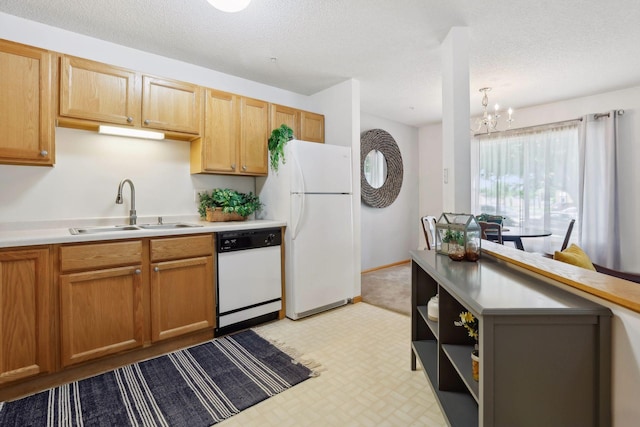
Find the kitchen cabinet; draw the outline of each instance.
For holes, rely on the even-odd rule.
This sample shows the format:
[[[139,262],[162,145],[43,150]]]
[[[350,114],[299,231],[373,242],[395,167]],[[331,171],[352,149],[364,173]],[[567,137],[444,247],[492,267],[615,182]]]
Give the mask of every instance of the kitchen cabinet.
[[[314,142],[324,143],[324,115],[313,113],[276,104],[271,104],[270,108],[271,114],[271,128],[274,129],[278,127],[282,124],[288,125],[294,132],[294,138],[307,141]]]
[[[54,98],[55,79],[54,54],[44,50],[0,39],[0,163],[24,165],[37,165],[50,166],[54,164],[54,140],[55,136],[54,125]]]
[[[46,373],[52,370],[53,364],[51,342],[51,325],[53,321],[51,292],[50,253],[48,248],[30,248],[0,251],[0,386]]]
[[[449,426],[611,426],[611,311],[605,307],[558,288],[534,276],[527,275],[484,253],[478,262],[457,262],[434,251],[412,251],[411,369],[415,370],[418,359]],[[479,382],[473,379],[470,356],[475,342],[464,328],[454,324],[463,312],[470,312],[478,321],[478,338],[480,367]],[[427,301],[437,293],[439,297],[437,322],[428,317]]]
[[[213,329],[215,325],[215,317],[213,259],[213,235],[203,235],[201,236],[151,239],[150,243],[151,263],[150,281],[151,285],[151,341],[159,341],[204,329]]]
[[[324,143],[324,115],[304,111],[300,111],[300,136],[297,138],[306,141]]]
[[[270,104],[271,120],[271,128],[274,129],[279,127],[283,124],[285,124],[293,130],[294,138],[300,139],[299,133],[300,123],[300,110],[276,104]]]
[[[75,245],[64,245],[60,247],[60,314],[61,362],[64,367],[135,348],[142,347],[144,335],[143,284],[144,274],[142,262],[143,247],[141,240],[132,241]]]
[[[199,136],[201,128],[202,104],[202,88],[193,84],[146,75],[130,70],[71,56],[62,56],[60,60],[60,78],[59,125],[64,126],[95,130],[99,124],[111,124],[166,132],[169,138],[191,140]]]
[[[191,173],[212,173],[261,176],[268,174],[268,137],[270,133],[269,124],[269,104],[266,102],[212,89],[207,89],[205,95],[205,107],[204,134],[202,138],[193,142],[191,146]]]

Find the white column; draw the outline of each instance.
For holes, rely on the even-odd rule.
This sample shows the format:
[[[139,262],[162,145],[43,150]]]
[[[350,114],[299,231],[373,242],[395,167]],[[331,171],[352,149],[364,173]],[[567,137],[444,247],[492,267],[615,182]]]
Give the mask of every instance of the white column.
[[[448,34],[442,44],[443,58],[442,98],[443,166],[443,208],[445,212],[466,213],[471,213],[470,166],[470,112],[468,40],[468,29],[464,27],[453,27]]]

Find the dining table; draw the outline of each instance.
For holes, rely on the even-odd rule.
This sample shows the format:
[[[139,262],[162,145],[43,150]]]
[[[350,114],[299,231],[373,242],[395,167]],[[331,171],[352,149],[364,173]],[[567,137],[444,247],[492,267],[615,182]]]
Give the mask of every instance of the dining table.
[[[516,248],[520,250],[525,250],[521,238],[547,237],[552,235],[551,231],[540,228],[525,226],[503,226],[502,231],[502,236],[503,242],[513,242]],[[487,233],[493,234],[491,230],[487,230]]]

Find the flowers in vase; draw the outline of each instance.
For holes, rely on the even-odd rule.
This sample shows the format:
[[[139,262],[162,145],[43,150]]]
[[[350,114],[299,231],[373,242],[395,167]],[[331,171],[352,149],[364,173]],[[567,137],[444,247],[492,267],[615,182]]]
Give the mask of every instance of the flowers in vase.
[[[470,337],[474,338],[477,344],[478,338],[478,320],[470,312],[466,311],[460,313],[460,321],[454,321],[454,325],[463,327],[467,330]]]

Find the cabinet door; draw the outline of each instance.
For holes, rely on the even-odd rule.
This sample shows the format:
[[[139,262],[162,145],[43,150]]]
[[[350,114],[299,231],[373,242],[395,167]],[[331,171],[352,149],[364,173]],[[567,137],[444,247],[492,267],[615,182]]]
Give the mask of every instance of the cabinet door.
[[[43,50],[11,42],[0,40],[0,163],[43,165],[52,165],[54,161],[54,138],[53,79],[55,75],[51,53]]]
[[[269,104],[263,101],[247,98],[241,98],[241,142],[240,146],[241,162],[240,173],[252,175],[267,175],[268,171],[268,138],[270,133],[269,126]]]
[[[208,172],[215,172],[234,173],[237,167],[237,144],[239,132],[238,107],[238,96],[229,93],[208,89],[206,93],[204,140],[202,146],[202,157],[203,169]]]
[[[299,139],[312,142],[324,143],[324,115],[302,111],[300,115],[300,134]]]
[[[293,108],[288,107],[275,104],[271,104],[270,108],[271,110],[271,118],[270,127],[272,130],[279,127],[283,124],[285,124],[293,130],[295,139],[299,139],[299,129],[300,111]]]
[[[196,135],[200,133],[201,118],[202,114],[201,102],[202,92],[200,86],[182,82],[148,76],[143,76],[142,126],[156,129],[194,134]]]
[[[135,72],[75,57],[63,56],[61,60],[60,99],[59,115],[67,117],[123,125],[140,125],[139,77]]]
[[[142,298],[142,266],[131,266],[69,274],[60,276],[60,297],[62,365],[67,366],[126,350],[142,346],[144,320]]]
[[[158,341],[178,336],[195,331],[215,327],[214,316],[215,307],[214,303],[213,256],[207,256],[182,260],[162,262],[152,264],[151,279],[151,303],[152,341]]]
[[[49,265],[49,251],[45,249],[35,249],[31,250],[7,251],[0,252],[0,385],[47,372],[52,369],[51,354],[50,324],[53,320],[50,293],[51,279]]]

